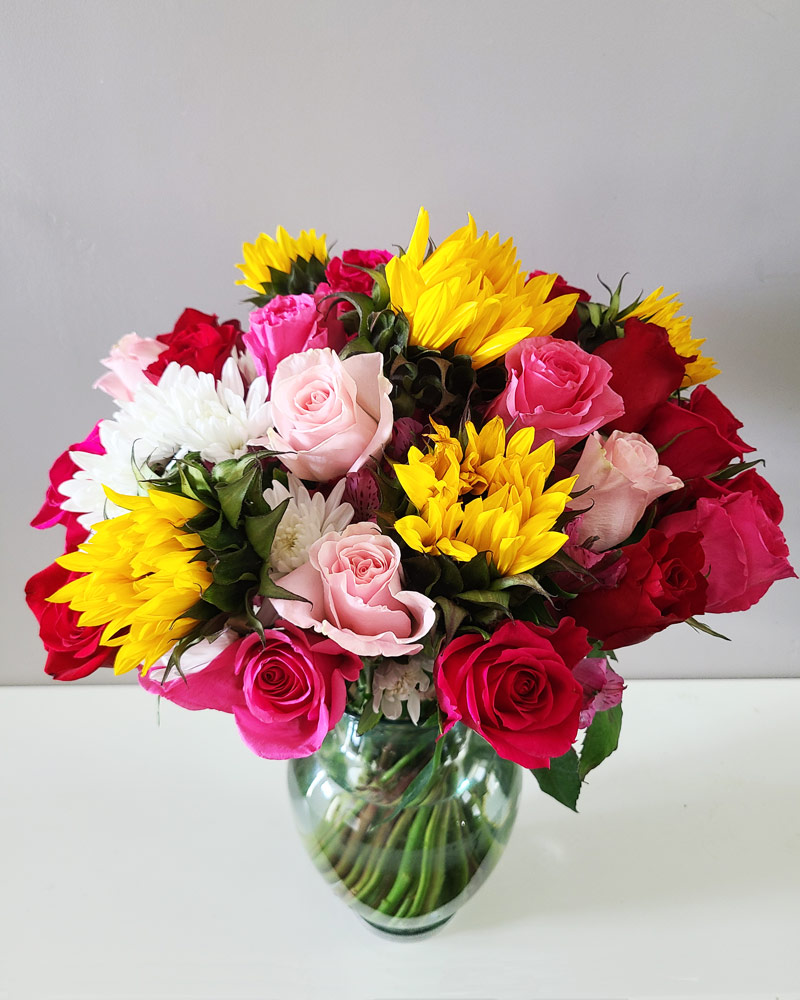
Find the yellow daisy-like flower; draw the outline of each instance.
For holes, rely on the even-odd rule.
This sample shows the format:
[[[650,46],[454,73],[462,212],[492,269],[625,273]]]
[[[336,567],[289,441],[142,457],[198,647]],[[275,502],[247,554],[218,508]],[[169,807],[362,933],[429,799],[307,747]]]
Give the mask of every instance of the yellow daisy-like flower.
[[[625,318],[639,318],[662,327],[667,331],[670,343],[676,352],[682,357],[696,356],[695,360],[687,364],[682,385],[685,388],[708,380],[720,373],[712,358],[703,356],[699,348],[705,343],[705,339],[696,339],[691,336],[691,317],[677,315],[683,304],[677,300],[677,293],[666,296],[662,285],[648,296],[634,310],[626,314]]]
[[[198,535],[182,530],[184,523],[205,508],[198,501],[152,489],[142,497],[122,496],[106,488],[108,498],[130,512],[98,523],[92,536],[76,550],[57,559],[58,564],[69,570],[86,574],[68,583],[48,599],[57,603],[69,603],[73,610],[81,612],[78,623],[83,626],[106,625],[100,641],[108,646],[120,646],[115,658],[114,673],[121,674],[142,665],[145,672],[198,624],[196,620],[181,617],[198,600],[213,580],[205,562],[196,558],[203,544]]]
[[[557,275],[543,275],[526,282],[511,238],[501,244],[498,235],[491,237],[486,233],[479,237],[474,219],[469,215],[469,223],[446,238],[426,259],[429,231],[429,218],[426,210],[421,208],[407,252],[387,262],[386,273],[392,307],[406,316],[410,324],[409,344],[440,351],[454,344],[456,353],[471,356],[474,367],[480,368],[502,357],[512,346],[528,336],[550,334],[562,326],[574,308],[578,295],[565,295],[545,302]]]
[[[417,449],[410,449],[408,464],[394,466],[399,482],[419,513],[400,518],[394,527],[411,549],[436,555],[448,555],[459,561],[468,561],[479,552],[487,552],[500,575],[520,574],[546,561],[561,548],[569,536],[551,529],[565,508],[575,481],[575,476],[544,488],[556,460],[553,441],[534,449],[534,428],[521,429],[508,442],[501,418],[494,418],[478,433],[471,421],[466,424],[467,447],[463,448],[446,427],[434,424],[431,451],[425,456]],[[475,499],[461,501],[469,493]]]
[[[318,237],[315,230],[302,231],[296,239],[292,238],[283,227],[278,227],[275,239],[262,233],[253,244],[247,243],[243,244],[244,263],[236,265],[243,272],[243,279],[237,280],[236,285],[244,285],[258,292],[262,292],[262,286],[272,280],[270,268],[288,274],[294,261],[299,258],[308,261],[315,257],[324,265],[328,260],[325,233]]]

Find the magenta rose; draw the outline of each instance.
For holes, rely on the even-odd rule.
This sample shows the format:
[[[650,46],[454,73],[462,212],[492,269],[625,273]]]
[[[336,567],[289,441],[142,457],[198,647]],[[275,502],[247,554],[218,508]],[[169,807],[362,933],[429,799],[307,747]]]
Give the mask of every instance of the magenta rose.
[[[249,318],[250,328],[243,338],[245,346],[252,357],[258,374],[265,375],[271,382],[279,362],[290,355],[313,349],[331,347],[338,349],[343,346],[344,340],[335,344],[330,342],[328,329],[318,308],[318,298],[308,294],[275,296],[266,306],[252,311]]]
[[[421,639],[430,631],[435,619],[434,603],[422,593],[403,590],[400,553],[399,547],[372,522],[351,524],[341,533],[330,532],[310,546],[307,563],[281,578],[281,587],[304,599],[299,601],[276,599],[271,600],[279,615],[301,628],[314,630],[333,639],[341,647],[359,655],[393,657],[416,654],[422,650]]]
[[[371,296],[374,283],[373,278],[367,273],[357,268],[369,268],[374,270],[380,265],[387,263],[393,257],[390,252],[382,250],[363,250],[351,249],[343,252],[342,256],[331,259],[326,268],[326,279],[333,292],[354,292]]]
[[[362,667],[360,659],[336,646],[332,641],[298,630],[288,623],[278,621],[275,628],[265,630],[264,642],[255,632],[239,639],[226,632],[212,644],[201,643],[187,651],[180,663],[186,678],[172,677],[162,685],[155,670],[140,678],[140,683],[148,690],[191,710],[212,709],[232,713],[245,743],[257,755],[272,759],[284,759],[306,756],[318,749],[327,734],[343,716],[346,699],[346,682],[356,680]]]
[[[393,413],[390,399],[391,383],[382,375],[383,355],[376,353],[356,354],[342,361],[332,349],[310,349],[285,358],[277,366],[271,388],[272,413],[274,425],[266,437],[250,443],[266,445],[281,453],[280,461],[299,478],[321,483],[340,478],[359,469],[371,458],[379,458],[392,433]]]
[[[703,572],[708,581],[706,612],[723,613],[746,610],[762,598],[776,580],[797,576],[788,560],[788,546],[778,525],[783,511],[777,496],[759,475],[750,470],[730,483],[717,485],[707,480],[702,481],[704,496],[699,496],[693,509],[665,516],[656,527],[669,537],[683,531],[696,531],[701,533],[701,545],[705,558]]]
[[[49,474],[49,484],[43,505],[31,522],[31,526],[40,529],[48,528],[59,523],[64,524],[66,528],[66,551],[72,551],[87,537],[88,531],[79,524],[79,514],[64,510],[61,506],[68,498],[60,492],[60,487],[74,476],[79,469],[70,456],[70,452],[86,452],[92,454],[103,454],[105,450],[100,440],[100,423],[98,422],[84,441],[73,444],[54,461]]]
[[[596,431],[587,440],[573,474],[578,477],[574,490],[581,491],[591,487],[588,492],[570,501],[568,507],[580,510],[588,506],[577,527],[576,541],[581,544],[593,538],[592,548],[598,553],[611,548],[627,539],[651,503],[664,494],[678,489],[684,484],[664,465],[659,464],[659,456],[655,449],[642,435],[614,430],[606,440]]]
[[[72,610],[68,604],[56,604],[46,600],[64,585],[81,575],[67,570],[54,563],[30,578],[25,589],[27,603],[39,623],[39,634],[47,654],[44,671],[58,680],[71,681],[87,676],[101,667],[111,666],[117,650],[99,642],[105,626],[82,626],[78,624],[80,613]]]
[[[144,372],[167,349],[167,345],[151,338],[140,338],[136,333],[129,333],[113,346],[109,358],[102,359],[101,363],[110,370],[94,383],[94,388],[99,388],[107,393],[116,401],[131,401],[137,386],[150,381]]]
[[[213,374],[216,380],[220,378],[224,364],[235,352],[241,342],[242,331],[238,320],[232,319],[219,324],[217,315],[204,313],[188,307],[178,319],[173,330],[156,338],[166,349],[146,368],[146,375],[152,382],[157,383],[169,364],[173,362],[190,367],[198,372],[207,372]]]
[[[569,750],[576,738],[583,701],[583,687],[573,674],[573,669],[590,650],[585,630],[576,626],[572,618],[563,618],[555,630],[522,621],[509,621],[498,628],[488,641],[477,635],[459,636],[443,648],[435,663],[434,678],[438,702],[447,719],[445,733],[458,721],[477,732],[492,745],[499,755],[528,768],[548,767],[551,758],[561,756]]]
[[[510,349],[504,359],[509,379],[506,388],[490,407],[486,416],[500,416],[506,427],[535,427],[537,446],[553,439],[557,453],[564,451],[606,423],[622,415],[624,407],[621,397],[610,388],[611,366],[601,358],[586,352],[573,342],[547,336],[527,338]]]

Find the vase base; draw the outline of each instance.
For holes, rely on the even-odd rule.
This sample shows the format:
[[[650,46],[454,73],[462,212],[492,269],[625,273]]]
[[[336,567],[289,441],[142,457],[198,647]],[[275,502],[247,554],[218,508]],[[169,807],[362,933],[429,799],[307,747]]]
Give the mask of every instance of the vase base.
[[[401,926],[389,927],[375,923],[364,917],[360,918],[370,929],[384,937],[413,939],[417,940],[431,936],[443,928],[452,918],[452,914],[430,925],[415,927],[405,927]]]

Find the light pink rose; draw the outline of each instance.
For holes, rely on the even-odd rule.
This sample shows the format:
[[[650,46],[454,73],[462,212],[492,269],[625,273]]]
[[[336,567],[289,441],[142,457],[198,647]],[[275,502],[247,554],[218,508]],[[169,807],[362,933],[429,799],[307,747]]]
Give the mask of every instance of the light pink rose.
[[[280,451],[282,463],[299,478],[322,483],[359,470],[372,457],[379,457],[392,432],[393,414],[390,398],[391,384],[382,374],[383,356],[377,353],[356,354],[343,361],[330,349],[315,349],[289,356],[278,364],[271,387],[273,426],[267,437],[251,443],[266,445]]]
[[[625,409],[622,399],[608,384],[612,374],[611,366],[600,357],[586,352],[574,342],[548,337],[529,337],[510,349],[505,359],[509,382],[502,394],[491,404],[487,416],[500,416],[507,427],[536,427],[536,445],[541,445],[552,439],[558,452],[564,451],[609,421],[622,415]]]
[[[319,311],[319,296],[301,295],[276,296],[265,306],[252,311],[249,318],[250,328],[243,341],[254,362],[257,373],[266,376],[270,382],[280,361],[292,354],[328,347],[339,349],[344,345],[344,335],[337,332],[336,343],[332,341],[329,330],[324,320],[325,308]]]
[[[111,371],[100,377],[94,384],[93,388],[100,388],[117,401],[131,401],[136,388],[143,382],[150,382],[143,372],[156,360],[161,353],[167,349],[167,345],[150,338],[141,338],[135,333],[129,333],[113,346],[109,357],[100,362]]]
[[[342,533],[328,533],[311,546],[307,563],[282,578],[280,586],[304,599],[300,601],[273,599],[278,615],[304,629],[312,629],[332,639],[342,648],[362,656],[381,656],[392,657],[415,654],[423,650],[420,640],[429,632],[435,621],[434,603],[421,593],[403,590],[399,547],[372,522],[349,525]]]
[[[596,431],[588,438],[574,472],[579,477],[573,491],[580,491],[592,486],[589,492],[570,501],[568,507],[578,510],[592,503],[591,508],[584,513],[578,528],[577,542],[582,545],[588,538],[597,537],[591,548],[599,553],[621,543],[629,536],[649,505],[658,497],[683,485],[682,481],[673,475],[668,467],[660,465],[655,448],[640,434],[615,430],[606,440]]]

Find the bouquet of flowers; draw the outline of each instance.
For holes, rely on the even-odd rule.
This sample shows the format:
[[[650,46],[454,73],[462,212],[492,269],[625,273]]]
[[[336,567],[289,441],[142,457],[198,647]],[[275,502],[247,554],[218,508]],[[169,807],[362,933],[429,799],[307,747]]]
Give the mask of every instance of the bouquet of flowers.
[[[618,745],[623,687],[613,652],[680,622],[716,635],[697,616],[748,609],[779,579],[794,575],[781,529],[781,500],[754,467],[737,420],[705,383],[718,373],[675,298],[661,289],[624,305],[620,283],[602,304],[553,273],[522,270],[513,242],[479,234],[473,220],[435,246],[429,239],[428,214],[422,209],[405,252],[347,250],[333,259],[313,229],[292,239],[283,229],[243,246],[242,280],[253,293],[247,327],[187,308],[171,332],[147,339],[129,333],[112,348],[97,386],[112,397],[117,409],[56,460],[36,527],[66,526],[66,553],[28,582],[27,595],[47,651],[46,672],[69,681],[109,666],[118,674],[136,670],[144,688],[184,707],[229,712],[247,746],[263,758],[302,758],[315,753],[344,717],[362,738],[383,719],[404,720],[441,738],[457,723],[478,735],[503,759],[532,770],[543,789],[574,809],[582,779]],[[404,805],[419,804],[439,763],[436,753],[400,791]]]

